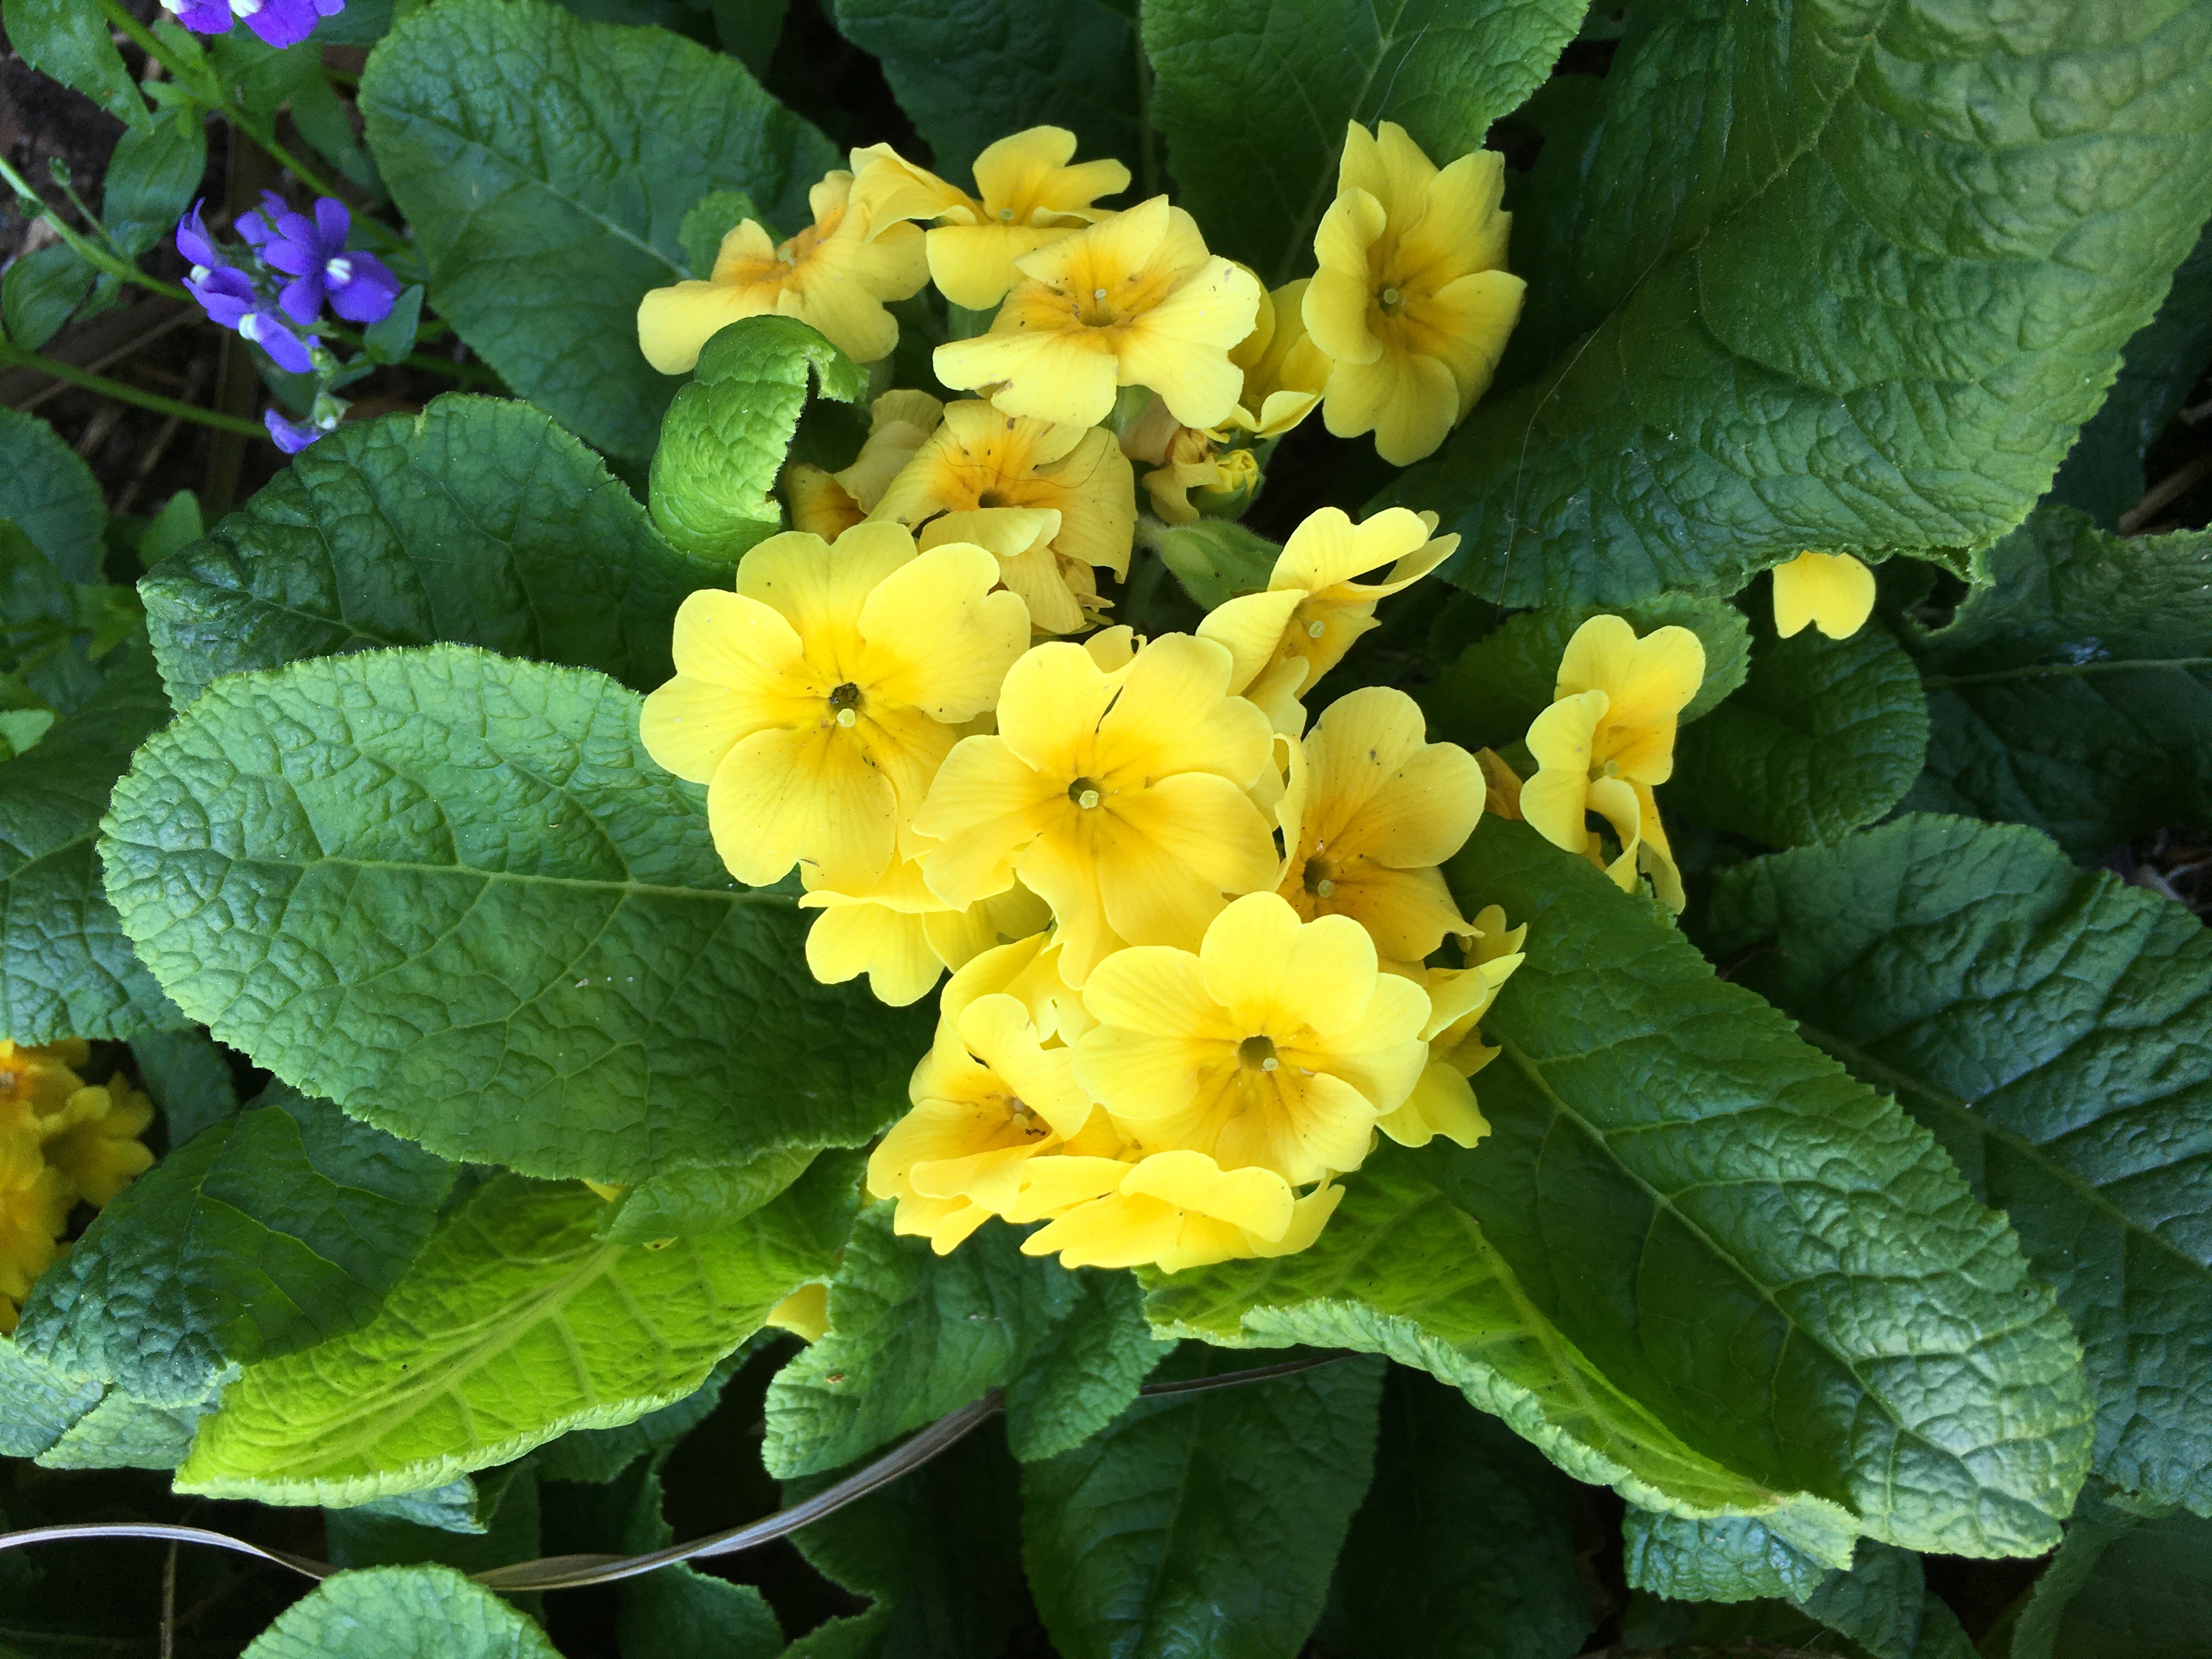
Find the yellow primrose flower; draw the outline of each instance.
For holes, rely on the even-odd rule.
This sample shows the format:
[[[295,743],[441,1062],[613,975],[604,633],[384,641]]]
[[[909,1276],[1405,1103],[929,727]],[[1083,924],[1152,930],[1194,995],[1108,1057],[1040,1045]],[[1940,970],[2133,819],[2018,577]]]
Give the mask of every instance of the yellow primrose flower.
[[[1193,491],[1200,492],[1202,502],[1224,504],[1231,517],[1256,494],[1263,477],[1256,454],[1248,447],[1222,451],[1209,434],[1178,426],[1173,432],[1161,465],[1144,475],[1141,480],[1157,514],[1169,526],[1193,523],[1201,514],[1189,498]]]
[[[654,368],[669,375],[691,371],[705,343],[727,324],[754,315],[781,314],[811,325],[858,363],[886,357],[897,343],[898,327],[883,301],[907,298],[926,285],[927,272],[921,232],[905,222],[875,224],[864,207],[852,200],[853,174],[832,170],[809,193],[814,223],[778,246],[756,221],[744,220],[725,235],[709,279],[681,282],[646,294],[636,314],[641,349]]]
[[[871,429],[854,463],[833,475],[806,463],[793,463],[786,468],[782,483],[793,527],[830,541],[867,516],[890,484],[943,421],[944,405],[939,399],[918,390],[895,389],[876,398],[871,406]]]
[[[885,874],[897,854],[919,851],[909,822],[962,724],[994,706],[1000,683],[1030,638],[1028,617],[1018,596],[995,592],[999,565],[984,549],[950,545],[920,553],[902,526],[869,523],[848,532],[832,545],[804,532],[787,532],[759,544],[739,562],[733,591],[694,592],[678,610],[672,646],[677,676],[646,699],[641,733],[649,754],[671,773],[708,786],[709,825],[726,864],[740,880],[757,886],[775,881],[804,860],[827,886],[864,894]]]
[[[1059,926],[1061,974],[1078,987],[1120,945],[1196,939],[1231,894],[1273,886],[1279,865],[1270,824],[1245,793],[1269,761],[1273,739],[1263,714],[1227,692],[1230,658],[1219,646],[1178,634],[1153,641],[1110,672],[1080,645],[1055,641],[1034,647],[1006,675],[998,708],[999,733],[963,738],[946,759],[915,823],[939,843],[926,858],[928,883],[946,902],[963,906],[988,892],[1008,856],[1024,884],[1048,902]]]
[[[118,1077],[106,1085],[82,1086],[72,1093],[62,1111],[41,1121],[45,1158],[79,1199],[96,1207],[103,1206],[154,1162],[152,1154],[139,1139],[151,1124],[154,1114],[150,1099]]]
[[[961,1009],[978,997],[998,994],[1012,995],[1022,1002],[1042,1039],[1071,1044],[1097,1024],[1083,1006],[1080,991],[1067,984],[1060,970],[1060,941],[1054,933],[1038,931],[1028,936],[983,950],[959,966],[944,988],[939,1005],[941,1021],[957,1021]]]
[[[919,530],[939,514],[1015,507],[1049,509],[1060,514],[1060,528],[1048,544],[1065,578],[1075,565],[1108,568],[1126,579],[1136,521],[1133,470],[1109,432],[1004,415],[981,400],[962,400],[945,407],[941,423],[885,489],[871,514]],[[1069,591],[1081,605],[1081,591],[1073,585]]]
[[[1864,624],[1874,606],[1877,587],[1873,571],[1850,554],[1831,555],[1808,550],[1772,569],[1772,599],[1776,630],[1780,638],[1792,637],[1811,623],[1827,638],[1840,640],[1850,637]]]
[[[1416,964],[1439,948],[1444,936],[1467,928],[1438,866],[1458,852],[1475,828],[1483,809],[1486,785],[1474,757],[1453,744],[1426,744],[1425,720],[1418,705],[1402,691],[1372,686],[1352,692],[1331,704],[1297,749],[1280,815],[1286,853],[1279,892],[1303,919],[1347,915],[1364,927],[1383,958]]]
[[[1109,414],[1120,386],[1146,386],[1159,394],[1183,425],[1211,428],[1231,417],[1243,380],[1227,354],[1251,332],[1261,289],[1250,272],[1207,252],[1194,221],[1163,196],[1086,227],[1016,262],[1024,279],[1012,289],[988,334],[939,346],[933,359],[939,379],[951,387],[983,390],[1002,412],[1083,427],[1095,426]]]
[[[1325,507],[1310,515],[1291,535],[1277,561],[1266,591],[1231,599],[1209,613],[1196,630],[1200,637],[1218,641],[1231,652],[1235,665],[1231,688],[1264,708],[1278,730],[1294,734],[1304,728],[1304,711],[1298,696],[1342,659],[1356,639],[1373,628],[1376,603],[1433,570],[1458,546],[1457,534],[1432,538],[1437,516],[1394,507],[1355,525],[1340,508]],[[1385,580],[1364,584],[1352,580],[1387,564],[1392,567]]]
[[[1003,1213],[1018,1197],[1021,1166],[1026,1160],[1079,1137],[1092,1114],[1092,1103],[1073,1077],[1071,1049],[1044,1047],[1024,1004],[1012,995],[996,994],[976,997],[945,1019],[909,1084],[912,1109],[889,1131],[870,1158],[867,1179],[872,1194],[899,1200],[894,1231],[928,1237],[939,1255],[947,1253],[991,1215]]]
[[[1062,517],[1057,508],[997,507],[952,512],[930,520],[921,532],[920,544],[926,549],[951,541],[983,546],[999,560],[1000,584],[1023,599],[1029,610],[1033,632],[1047,635],[1080,633],[1094,626],[1110,602],[1099,598],[1091,566],[1056,554],[1054,545],[1062,532]]]
[[[1501,1052],[1482,1042],[1478,1025],[1503,985],[1524,959],[1521,948],[1527,926],[1508,930],[1502,908],[1492,905],[1478,913],[1474,932],[1462,939],[1468,948],[1466,966],[1415,970],[1431,1000],[1431,1015],[1421,1033],[1430,1050],[1421,1078],[1404,1103],[1378,1121],[1377,1128],[1400,1144],[1420,1147],[1439,1134],[1463,1146],[1471,1147],[1490,1132],[1468,1081]]]
[[[1385,121],[1374,137],[1356,123],[1348,127],[1335,199],[1323,215],[1314,240],[1318,269],[1303,300],[1304,319],[1314,340],[1334,361],[1322,415],[1330,433],[1345,438],[1374,430],[1379,455],[1403,466],[1431,453],[1486,389],[1520,310],[1525,283],[1504,270],[1511,216],[1501,211],[1503,156],[1480,150],[1437,169],[1400,126]]]
[[[89,1045],[78,1038],[37,1047],[20,1045],[9,1039],[0,1038],[0,1127],[62,1112],[71,1095],[84,1085],[75,1068],[84,1065],[89,1057]]]
[[[1284,1256],[1312,1244],[1341,1199],[1342,1188],[1326,1183],[1301,1198],[1273,1171],[1250,1167],[1224,1171],[1212,1159],[1194,1151],[1173,1150],[1127,1163],[1104,1158],[1066,1156],[1033,1160],[1020,1199],[1008,1217],[1016,1221],[1054,1218],[1024,1240],[1021,1249],[1028,1255],[1058,1255],[1064,1267],[1155,1266],[1170,1273],[1232,1259]]]
[[[763,1324],[791,1332],[810,1344],[819,1340],[830,1328],[827,1285],[816,1281],[801,1286],[772,1309],[764,1318]]]
[[[1663,902],[1679,913],[1685,901],[1652,790],[1671,776],[1678,717],[1703,682],[1704,650],[1696,635],[1679,626],[1662,627],[1640,641],[1625,618],[1601,613],[1581,624],[1564,653],[1553,704],[1531,724],[1526,743],[1540,769],[1521,787],[1520,805],[1524,818],[1558,847],[1596,858],[1620,887],[1632,891],[1640,864]],[[1595,853],[1595,836],[1584,826],[1589,811],[1601,813],[1613,828],[1623,850],[1608,866]]]
[[[38,1276],[53,1261],[76,1196],[62,1173],[47,1164],[41,1150],[39,1130],[27,1116],[21,1121],[0,1121],[0,1334],[14,1332],[21,1304]]]
[[[1311,280],[1302,278],[1262,295],[1252,333],[1230,352],[1231,359],[1243,373],[1243,386],[1232,423],[1261,439],[1279,437],[1300,424],[1321,402],[1332,368],[1330,358],[1312,338],[1304,322],[1302,307]]]
[[[811,975],[822,983],[843,983],[866,972],[875,998],[891,1006],[908,1006],[927,993],[947,967],[957,969],[984,949],[1037,933],[1051,920],[1046,906],[1018,884],[961,910],[943,902],[926,886],[919,858],[901,859],[865,892],[848,894],[823,885],[802,865],[806,891],[799,901],[800,908],[821,911],[808,932],[805,952]]]
[[[1022,277],[1015,261],[1106,215],[1093,202],[1127,189],[1131,178],[1126,165],[1110,159],[1072,165],[1077,137],[1066,129],[1045,125],[998,140],[978,155],[972,167],[978,193],[974,196],[902,158],[886,143],[852,152],[855,197],[867,204],[877,224],[896,219],[933,220],[924,240],[931,277],[951,303],[973,311],[994,307]]]
[[[1264,1167],[1298,1187],[1356,1167],[1364,1159],[1377,1118],[1402,1103],[1429,1058],[1420,1034],[1430,1012],[1426,995],[1408,980],[1380,972],[1375,945],[1357,922],[1338,915],[1305,923],[1279,895],[1262,891],[1234,901],[1212,921],[1196,953],[1170,946],[1132,946],[1101,962],[1083,988],[1086,1010],[1101,1023],[1076,1044],[1075,1076],[1146,1152],[1187,1148],[1205,1153],[1228,1170]]]

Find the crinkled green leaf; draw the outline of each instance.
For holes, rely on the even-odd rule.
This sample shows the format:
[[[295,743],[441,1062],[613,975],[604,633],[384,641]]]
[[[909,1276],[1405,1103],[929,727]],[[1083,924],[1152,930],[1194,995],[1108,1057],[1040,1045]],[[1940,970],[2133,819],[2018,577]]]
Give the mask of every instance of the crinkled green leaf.
[[[692,589],[714,583],[718,574],[668,548],[635,499],[593,453],[532,408],[513,401],[449,393],[419,413],[349,423],[309,448],[210,536],[159,565],[140,586],[166,683],[181,708],[222,674],[281,666],[301,658],[446,641],[598,670],[643,691],[672,674],[669,642],[675,609]]]
[[[1281,1659],[1299,1650],[1321,1613],[1336,1555],[1372,1474],[1382,1367],[1364,1358],[1232,1388],[1141,1400],[1087,1444],[1023,1470],[1023,1556],[1039,1612],[1056,1650],[1071,1659],[1150,1659],[1203,1655],[1209,1659]],[[1162,1375],[1181,1380],[1239,1370],[1241,1359],[1191,1343],[1169,1359]]]
[[[206,165],[205,111],[187,102],[145,125],[125,131],[102,175],[101,218],[111,237],[128,257],[141,255],[173,234],[177,222],[199,193]]]
[[[148,1033],[131,1039],[131,1055],[145,1090],[160,1111],[170,1148],[179,1148],[204,1130],[236,1115],[240,1104],[228,1060],[222,1050],[200,1030],[188,1028],[181,1030]]]
[[[2071,510],[2045,507],[1988,554],[1991,585],[1966,597],[1949,625],[1934,631],[1908,627],[1903,637],[1924,672],[1931,725],[1927,769],[1905,801],[1907,808],[2010,820],[2043,830],[2082,861],[2100,861],[2118,844],[2142,831],[2177,825],[2212,825],[2212,532],[2124,538],[2103,534]]]
[[[626,1192],[611,1205],[599,1236],[618,1243],[650,1243],[665,1238],[716,1231],[735,1223],[777,1196],[805,1171],[819,1149],[800,1146],[771,1151],[744,1164],[708,1166],[676,1170],[655,1176]]]
[[[414,1659],[431,1652],[445,1659],[561,1659],[556,1650],[537,1625],[492,1592],[473,1583],[449,1566],[384,1567],[335,1574],[289,1608],[246,1649],[245,1659]]]
[[[936,1256],[923,1239],[893,1236],[890,1205],[865,1210],[829,1291],[830,1332],[787,1365],[769,1389],[763,1462],[770,1473],[787,1479],[833,1469],[1037,1369],[1021,1392],[1024,1449],[1095,1431],[1132,1399],[1155,1356],[1139,1327],[1110,1328],[1127,1316],[1111,1294],[1094,1295],[1082,1283],[1089,1276],[1018,1253],[1018,1237],[1008,1227],[988,1227],[947,1256]],[[1071,1368],[1072,1350],[1088,1347],[1103,1362],[1097,1375],[1078,1376]]]
[[[767,95],[738,61],[669,33],[585,22],[543,0],[445,0],[401,21],[374,51],[359,90],[370,149],[431,273],[429,303],[509,386],[597,447],[642,460],[678,382],[654,371],[638,351],[635,313],[644,293],[688,276],[679,230],[686,211],[711,191],[744,190],[781,224],[808,223],[807,191],[838,159],[823,137]]]
[[[1885,627],[1872,620],[1847,640],[1830,640],[1809,627],[1788,640],[1777,638],[1769,617],[1761,615],[1754,626],[1749,677],[1709,718],[1680,735],[1674,777],[1662,804],[1704,823],[1776,847],[1830,840],[1886,815],[1902,799],[1921,770],[1928,744],[1929,714],[1918,671]]]
[[[2007,1211],[2038,1275],[2052,1285],[2081,1340],[2097,1402],[2096,1470],[2118,1487],[2212,1516],[2212,936],[2183,908],[2106,874],[2080,875],[2044,836],[2017,828],[1915,816],[1837,845],[1753,860],[1720,877],[1705,922],[1706,947],[1718,958],[1744,957],[1735,977],[1797,1018],[1801,1032],[1909,1109],[1936,1136],[1984,1200]]]
[[[179,1489],[274,1503],[344,1504],[436,1485],[507,1461],[569,1429],[623,1425],[684,1398],[800,1283],[828,1274],[850,1215],[854,1170],[848,1161],[827,1160],[788,1194],[729,1232],[653,1250],[599,1243],[591,1236],[602,1200],[583,1188],[501,1177],[478,1191],[433,1237],[368,1325],[331,1342],[248,1367],[203,1430],[178,1478]]]
[[[740,1161],[780,1146],[866,1140],[903,1104],[905,1075],[927,1041],[927,1014],[887,1012],[858,988],[818,986],[803,965],[803,924],[790,896],[737,887],[712,847],[701,791],[659,772],[638,741],[639,697],[601,675],[446,646],[308,660],[275,672],[224,678],[143,750],[116,793],[102,848],[112,895],[149,964],[189,1012],[278,1075],[443,1157],[628,1183],[683,1165]]]
[[[13,52],[32,68],[84,94],[107,112],[135,126],[150,125],[152,118],[112,39],[110,27],[96,6],[82,3],[80,0],[5,0],[0,6],[0,21]]]
[[[2148,1520],[2101,1504],[2090,1504],[2070,1528],[2066,1541],[2037,1584],[2014,1633],[2009,1659],[2207,1659],[2212,1653],[2212,1522],[2186,1513]]]
[[[49,1362],[25,1352],[11,1338],[0,1337],[0,1457],[34,1457],[49,1448],[98,1403],[105,1389],[99,1381],[64,1373]]]
[[[1073,1273],[1073,1305],[1042,1339],[1006,1389],[1004,1404],[1008,1442],[1015,1457],[1026,1463],[1072,1449],[1100,1431],[1134,1399],[1144,1381],[1174,1346],[1152,1336],[1145,1317],[1142,1293],[1132,1274],[1103,1271]]]
[[[1985,544],[2014,526],[2042,493],[2212,210],[2212,82],[2193,70],[2212,50],[2212,10],[2197,0],[2036,0],[1998,10],[1819,0],[1747,7],[1729,0],[1640,8],[1600,91],[1601,116],[1583,142],[1547,146],[1526,194],[1567,204],[1514,252],[1551,366],[1528,385],[1484,403],[1435,458],[1406,472],[1384,499],[1435,511],[1466,539],[1447,572],[1463,586],[1514,605],[1629,599],[1664,587],[1727,590],[1802,550],[1936,552]]]
[[[1399,122],[1438,166],[1480,148],[1490,125],[1517,106],[1543,81],[1581,23],[1588,0],[1504,0],[1476,6],[1443,0],[1150,0],[1143,8],[1143,39],[1155,73],[1151,118],[1165,136],[1182,204],[1196,216],[1213,250],[1252,264],[1271,287],[1312,271],[1314,229],[1334,195],[1346,123]]]
[[[170,717],[151,653],[141,641],[126,645],[109,661],[106,678],[84,707],[59,721],[32,750],[0,764],[0,1030],[23,1042],[44,1042],[66,1036],[119,1039],[187,1023],[135,954],[103,890],[94,842],[112,788],[139,744]]]
[[[489,1495],[465,1506],[459,1514],[418,1503],[416,1495],[379,1500],[353,1508],[329,1509],[323,1515],[328,1559],[343,1569],[438,1563],[466,1572],[477,1572],[535,1558],[543,1553],[538,1471],[527,1462],[499,1471],[486,1480]],[[465,1478],[453,1485],[475,1494],[475,1486]]]
[[[574,1430],[540,1449],[533,1461],[547,1480],[599,1483],[612,1481],[641,1457],[664,1455],[707,1418],[719,1404],[727,1382],[763,1340],[779,1334],[772,1330],[759,1333],[722,1358],[698,1389],[682,1399],[617,1427]],[[639,1546],[640,1552],[659,1545]]]
[[[6,339],[28,351],[40,349],[65,324],[92,286],[96,273],[74,248],[64,243],[56,243],[16,257],[0,275],[0,319],[4,319]]]
[[[1156,193],[1162,185],[1148,168],[1134,5],[1122,0],[835,0],[836,25],[848,40],[878,58],[897,100],[932,149],[938,170],[965,186],[974,156],[997,139],[1040,124],[1057,125],[1076,131],[1079,160],[1115,155],[1127,163],[1141,193]]]
[[[1374,1482],[1354,1520],[1337,1566],[1330,1612],[1322,1631],[1327,1647],[1352,1659],[1554,1659],[1579,1650],[1596,1620],[1577,1559],[1574,1485],[1497,1420],[1477,1411],[1453,1391],[1413,1370],[1393,1366],[1385,1377]]]
[[[1660,909],[1519,823],[1487,819],[1447,872],[1462,907],[1496,902],[1528,931],[1527,957],[1483,1024],[1501,1055],[1480,1074],[1480,1100],[1493,1132],[1477,1148],[1432,1157],[1444,1191],[1474,1217],[1531,1303],[1606,1376],[1650,1407],[1691,1445],[1782,1492],[1805,1492],[1844,1508],[1867,1535],[1908,1547],[1978,1555],[2035,1553],[2050,1547],[2087,1471],[2094,1409],[2072,1331],[2002,1219],[1981,1206],[1926,1128],[1794,1033],[1786,1018],[1741,987],[1722,981]]]
[[[15,410],[0,409],[0,520],[12,520],[52,561],[64,580],[74,583],[94,583],[100,580],[101,534],[106,515],[100,491],[88,467],[43,419]]]
[[[140,1400],[176,1407],[204,1398],[227,1364],[247,1364],[322,1342],[368,1322],[430,1233],[453,1177],[453,1167],[316,1099],[277,1084],[246,1110],[179,1146],[109,1203],[65,1256],[41,1276],[26,1305],[18,1344],[68,1370],[111,1379]]]
[[[675,546],[700,558],[735,562],[746,550],[781,528],[781,509],[771,494],[806,399],[811,371],[821,396],[856,404],[866,379],[844,354],[809,325],[789,318],[766,316],[743,319],[718,331],[702,349],[693,380],[678,393],[664,419],[650,473],[653,520]]]
[[[33,1460],[42,1467],[62,1469],[140,1468],[173,1470],[185,1459],[198,1425],[218,1407],[219,1385],[202,1399],[180,1405],[154,1405],[114,1388]]]
[[[511,1475],[527,1465],[519,1464],[490,1473],[482,1480],[465,1475],[440,1486],[416,1492],[374,1499],[349,1510],[329,1511],[325,1521],[340,1515],[359,1517],[381,1516],[421,1528],[472,1535],[485,1534]]]

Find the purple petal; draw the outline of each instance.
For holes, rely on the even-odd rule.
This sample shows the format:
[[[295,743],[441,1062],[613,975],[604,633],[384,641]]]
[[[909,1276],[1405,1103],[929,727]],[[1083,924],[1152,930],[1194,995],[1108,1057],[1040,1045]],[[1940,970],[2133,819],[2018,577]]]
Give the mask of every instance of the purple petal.
[[[270,267],[289,276],[301,276],[319,269],[326,257],[312,244],[282,237],[269,242],[260,248],[261,258]]]
[[[202,216],[203,199],[195,202],[190,211],[179,219],[175,232],[175,243],[178,252],[191,265],[213,267],[222,263],[220,252],[206,233]]]
[[[272,408],[264,411],[264,425],[279,449],[286,454],[296,454],[324,435],[322,429],[313,424],[289,421]]]
[[[315,0],[316,9],[319,15],[325,16],[337,15],[343,9],[345,0]]]
[[[239,333],[262,347],[278,367],[294,374],[310,373],[313,362],[308,349],[297,335],[287,326],[276,312],[262,308],[250,313],[240,320]]]
[[[271,189],[264,189],[260,194],[260,209],[269,222],[272,224],[290,211],[289,205],[280,193]]]
[[[233,228],[248,244],[258,248],[264,246],[273,234],[262,214],[255,210],[249,210],[234,220]]]
[[[313,325],[320,313],[325,295],[325,280],[322,271],[309,271],[284,286],[279,295],[280,307],[293,320],[304,326]]]
[[[205,279],[197,280],[188,277],[184,284],[211,319],[223,327],[235,328],[244,316],[252,310],[255,303],[252,283],[245,273],[232,267],[220,266],[212,269]]]
[[[165,0],[165,9],[169,9],[183,27],[198,33],[216,34],[227,33],[234,21],[226,0],[177,0],[173,5]]]
[[[339,257],[349,271],[343,283],[330,278],[327,266],[325,274],[332,310],[343,320],[364,325],[380,322],[390,314],[401,285],[396,277],[372,254],[353,250]]]
[[[336,253],[343,249],[350,228],[350,214],[343,203],[333,198],[324,197],[317,198],[313,209],[313,216],[322,245],[328,253]]]
[[[260,0],[260,3],[245,19],[250,29],[270,46],[281,49],[301,42],[312,33],[319,16],[313,0]]]

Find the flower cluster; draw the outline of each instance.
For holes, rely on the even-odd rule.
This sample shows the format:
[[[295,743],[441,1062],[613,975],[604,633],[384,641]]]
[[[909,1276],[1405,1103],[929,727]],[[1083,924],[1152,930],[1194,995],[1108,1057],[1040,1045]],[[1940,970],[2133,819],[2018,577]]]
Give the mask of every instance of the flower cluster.
[[[1474,830],[1487,788],[1475,757],[1427,738],[1420,710],[1401,691],[1370,687],[1337,699],[1309,730],[1300,698],[1372,622],[1376,600],[1433,568],[1455,544],[1426,516],[1392,508],[1357,525],[1334,507],[1312,514],[1285,544],[1266,590],[1218,608],[1199,632],[1140,640],[1127,627],[1036,641],[1023,562],[1085,556],[1102,514],[1129,512],[1130,469],[1110,443],[1097,453],[1121,500],[1045,467],[1031,505],[950,507],[916,538],[897,515],[769,538],[739,562],[732,590],[695,592],[678,615],[674,678],[646,700],[641,735],[657,763],[707,787],[710,828],[732,872],[754,884],[800,874],[813,973],[832,982],[865,974],[884,1001],[914,1002],[950,967],[935,1042],[914,1073],[911,1110],[872,1156],[871,1189],[898,1202],[896,1226],[948,1250],[992,1216],[1042,1225],[1023,1246],[1077,1264],[1183,1266],[1303,1249],[1380,1134],[1417,1146],[1439,1134],[1468,1146],[1486,1131],[1467,1080],[1489,1056],[1475,1026],[1518,957],[1518,936],[1494,910],[1466,921],[1439,871]],[[909,507],[970,486],[998,441],[1036,443],[1066,426],[910,402],[878,408],[876,449],[823,487]]]
[[[346,0],[161,0],[161,4],[182,27],[199,33],[219,34],[228,33],[235,21],[242,21],[267,46],[282,49],[306,40],[320,18],[342,12]]]
[[[89,1048],[81,1041],[29,1048],[0,1038],[0,1334],[12,1333],[33,1282],[56,1257],[71,1210],[80,1202],[100,1207],[151,1164],[151,1155],[139,1139],[152,1120],[151,1103],[118,1079],[104,1085],[87,1085],[76,1070],[86,1063]]]

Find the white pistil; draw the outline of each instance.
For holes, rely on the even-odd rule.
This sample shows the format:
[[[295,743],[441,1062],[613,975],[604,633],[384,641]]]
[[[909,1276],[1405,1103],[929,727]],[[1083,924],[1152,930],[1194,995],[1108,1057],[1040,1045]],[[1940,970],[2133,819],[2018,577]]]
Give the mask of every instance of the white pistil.
[[[342,256],[333,258],[326,262],[324,273],[329,283],[343,286],[350,281],[353,272],[349,261]]]

